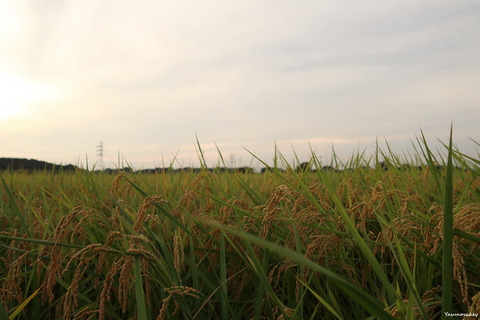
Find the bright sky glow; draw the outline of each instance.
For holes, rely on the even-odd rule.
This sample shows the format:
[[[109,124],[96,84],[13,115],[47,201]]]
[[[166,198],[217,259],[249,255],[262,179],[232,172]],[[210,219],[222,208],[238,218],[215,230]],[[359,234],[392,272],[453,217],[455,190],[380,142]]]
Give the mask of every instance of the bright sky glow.
[[[0,120],[10,118],[8,117],[14,116],[20,113],[22,108],[22,101],[24,97],[26,91],[28,91],[26,84],[21,82],[21,80],[6,74],[0,72],[0,88],[2,88],[2,92],[0,104]]]
[[[52,98],[53,90],[45,85],[35,84],[17,76],[5,73],[0,70],[0,86],[1,90],[0,103],[0,121],[11,118],[16,118],[24,116],[31,116],[29,109],[29,105],[48,100]]]
[[[460,150],[477,157],[479,148],[469,138],[480,141],[480,7],[478,0],[355,1],[351,0],[302,1],[268,1],[256,2],[207,0],[202,2],[141,0],[137,1],[73,0],[39,2],[34,0],[7,0],[0,3],[0,156],[33,158],[60,163],[96,162],[96,146],[103,140],[107,166],[114,166],[119,154],[134,166],[148,168],[170,164],[176,155],[177,165],[198,165],[195,143],[197,135],[209,165],[217,164],[219,147],[226,159],[235,159],[235,165],[249,165],[252,157],[244,147],[268,162],[273,156],[275,142],[287,159],[295,159],[294,148],[300,161],[307,160],[311,147],[326,160],[330,156],[332,143],[340,155],[350,156],[357,149],[373,152],[376,140],[390,142],[392,148],[400,153],[412,151],[411,142],[422,130],[430,141],[446,140],[452,120],[454,125],[454,140]]]

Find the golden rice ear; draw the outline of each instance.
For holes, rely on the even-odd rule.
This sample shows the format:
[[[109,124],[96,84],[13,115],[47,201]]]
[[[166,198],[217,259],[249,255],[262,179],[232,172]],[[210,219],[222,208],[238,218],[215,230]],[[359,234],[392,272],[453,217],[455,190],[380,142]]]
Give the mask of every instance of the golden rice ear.
[[[112,266],[110,267],[108,272],[103,283],[99,301],[99,320],[103,320],[106,318],[109,301],[111,300],[111,295],[113,290],[114,280],[115,275],[119,273],[122,269],[125,262],[125,257],[121,257],[121,258],[114,262]]]
[[[136,216],[136,220],[134,225],[134,229],[137,233],[141,233],[143,229],[144,220],[145,220],[147,213],[147,211],[155,204],[166,203],[168,202],[164,199],[162,195],[152,195],[154,196],[149,196],[145,198],[143,203],[142,205],[139,209]]]
[[[470,308],[468,311],[468,313],[471,313],[480,314],[480,289],[472,298],[472,303]]]
[[[173,237],[173,242],[174,250],[173,254],[174,262],[174,267],[179,277],[180,279],[181,277],[181,271],[184,261],[184,257],[183,240],[181,235],[181,231],[177,230],[176,230]]]
[[[156,318],[156,320],[160,320],[165,319],[166,314],[169,306],[169,301],[173,298],[175,302],[175,310],[172,315],[176,313],[179,307],[178,303],[175,298],[176,296],[180,296],[184,295],[193,297],[200,300],[200,292],[195,289],[195,288],[187,286],[175,286],[168,288],[164,288],[164,291],[169,295],[164,299],[162,301],[162,307],[159,313]]]
[[[269,231],[271,229],[272,223],[275,219],[276,214],[282,210],[278,205],[281,201],[286,199],[289,194],[289,188],[285,185],[279,185],[275,190],[267,201],[267,202],[263,211],[264,216],[262,220],[263,227],[261,233],[261,237],[266,238]]]

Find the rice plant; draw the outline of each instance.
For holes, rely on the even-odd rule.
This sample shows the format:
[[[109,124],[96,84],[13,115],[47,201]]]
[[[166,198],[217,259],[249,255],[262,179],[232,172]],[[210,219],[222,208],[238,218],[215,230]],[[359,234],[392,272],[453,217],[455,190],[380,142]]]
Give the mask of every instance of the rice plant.
[[[445,145],[447,159],[433,154],[422,135],[414,146],[410,163],[404,162],[387,147],[385,151],[378,147],[374,157],[368,158],[362,153],[356,153],[347,161],[341,161],[333,151],[331,164],[325,168],[313,151],[306,171],[295,168],[277,151],[272,168],[259,158],[269,169],[262,173],[245,173],[207,169],[200,144],[196,145],[204,168],[200,172],[163,170],[148,174],[131,171],[112,174],[82,170],[72,173],[37,172],[32,174],[6,171],[0,175],[0,271],[0,319],[330,319],[432,319],[444,317],[449,313],[480,314],[480,161],[455,150],[451,143]]]

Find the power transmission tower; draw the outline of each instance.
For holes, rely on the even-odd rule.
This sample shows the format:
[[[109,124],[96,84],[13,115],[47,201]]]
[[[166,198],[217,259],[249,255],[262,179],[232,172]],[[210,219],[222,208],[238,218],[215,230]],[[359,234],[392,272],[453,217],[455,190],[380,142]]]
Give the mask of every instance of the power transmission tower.
[[[235,156],[232,152],[230,155],[230,166],[231,168],[235,168],[236,166],[236,161]]]
[[[103,148],[103,142],[100,142],[98,146],[97,144],[97,150],[98,164],[98,168],[101,170],[105,169],[104,168],[104,162],[103,155],[104,157]]]

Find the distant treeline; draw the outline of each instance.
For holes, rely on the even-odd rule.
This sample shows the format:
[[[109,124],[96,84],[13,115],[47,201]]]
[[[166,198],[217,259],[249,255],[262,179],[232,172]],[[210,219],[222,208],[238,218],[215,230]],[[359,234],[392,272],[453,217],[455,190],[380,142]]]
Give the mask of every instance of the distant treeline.
[[[114,173],[125,172],[145,173],[149,174],[156,173],[181,173],[185,172],[190,173],[200,173],[204,171],[208,171],[214,173],[227,173],[225,172],[234,173],[255,173],[254,169],[250,167],[226,168],[225,167],[205,168],[186,167],[174,169],[175,168],[166,168],[144,169],[134,170],[128,167],[118,169],[113,169],[109,168],[102,170],[96,170],[96,172]]]
[[[73,172],[79,170],[85,170],[71,164],[65,165],[59,165],[43,161],[33,159],[17,158],[0,158],[0,171],[10,170],[17,171],[24,171],[29,172],[47,170],[45,171],[62,172]],[[129,167],[114,169],[109,168],[101,170],[95,170],[95,172],[102,172],[112,174],[123,172],[147,173],[180,173],[184,172],[191,173],[199,173],[204,171],[208,171],[214,173],[254,173],[256,172],[254,168],[245,166],[247,167],[229,168],[222,167],[208,168],[199,168],[191,167],[175,168],[166,168],[144,169],[135,170]],[[317,171],[311,163],[307,162],[303,162],[294,169],[298,172],[313,172]],[[339,172],[343,170],[330,166],[323,166],[320,171]],[[424,168],[421,166],[415,167],[407,164],[404,164],[396,168],[405,170],[414,168],[420,170]],[[259,173],[264,173],[268,171],[278,170],[282,172],[286,170],[280,168],[262,167]],[[385,162],[380,162],[378,165],[384,170],[390,170]],[[437,169],[441,169],[442,167],[437,165]]]
[[[58,165],[51,163],[43,161],[33,159],[17,158],[0,158],[0,170],[3,171],[8,170],[19,171],[23,171],[30,172],[44,170],[49,171],[60,172],[75,171],[79,169],[75,166],[70,164],[66,165]]]

